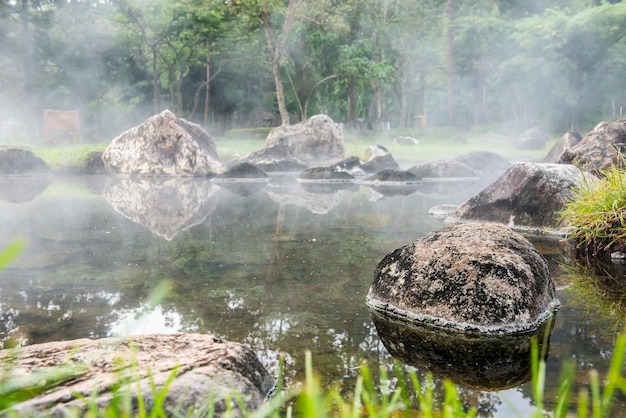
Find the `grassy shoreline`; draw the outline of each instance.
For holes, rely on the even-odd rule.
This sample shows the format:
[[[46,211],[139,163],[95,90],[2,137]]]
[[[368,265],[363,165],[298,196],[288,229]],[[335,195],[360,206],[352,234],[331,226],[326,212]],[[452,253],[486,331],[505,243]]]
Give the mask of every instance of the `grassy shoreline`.
[[[350,131],[344,132],[345,156],[355,155],[364,160],[367,147],[378,144],[386,147],[397,160],[405,165],[431,160],[453,158],[463,153],[475,151],[489,151],[497,153],[513,162],[520,161],[541,161],[553,145],[558,141],[557,137],[551,138],[543,149],[536,150],[520,149],[515,146],[516,136],[501,134],[482,129],[461,132],[448,128],[434,128],[418,133],[402,130],[393,130],[381,133]],[[56,172],[75,172],[83,167],[92,152],[103,151],[109,143],[78,144],[53,146],[29,146],[30,149]],[[243,156],[263,148],[265,139],[252,137],[248,135],[237,136],[237,132],[216,138],[218,155],[224,161]],[[393,145],[393,139],[400,136],[412,136],[419,141],[419,145]]]

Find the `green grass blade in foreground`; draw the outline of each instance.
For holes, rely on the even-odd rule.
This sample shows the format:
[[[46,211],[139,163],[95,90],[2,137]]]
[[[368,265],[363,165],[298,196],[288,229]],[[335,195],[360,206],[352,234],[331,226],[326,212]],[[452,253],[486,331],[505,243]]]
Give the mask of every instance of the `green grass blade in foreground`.
[[[4,269],[23,251],[26,246],[26,241],[22,239],[14,239],[0,254],[0,270]]]

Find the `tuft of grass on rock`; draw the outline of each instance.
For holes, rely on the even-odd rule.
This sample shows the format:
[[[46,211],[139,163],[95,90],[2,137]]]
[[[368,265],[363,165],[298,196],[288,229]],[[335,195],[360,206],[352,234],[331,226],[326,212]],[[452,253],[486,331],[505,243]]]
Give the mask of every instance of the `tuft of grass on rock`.
[[[580,254],[588,260],[604,256],[608,253],[614,251],[624,251],[626,247],[626,174],[620,166],[614,165],[603,171],[601,180],[587,179],[578,187],[573,189],[573,194],[569,202],[567,202],[561,216],[566,223],[572,226],[571,239],[575,240]]]

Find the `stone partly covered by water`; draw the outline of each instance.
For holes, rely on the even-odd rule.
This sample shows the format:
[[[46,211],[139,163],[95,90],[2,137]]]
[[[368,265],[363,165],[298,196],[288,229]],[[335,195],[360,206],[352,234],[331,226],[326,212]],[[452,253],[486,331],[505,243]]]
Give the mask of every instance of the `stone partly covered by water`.
[[[336,162],[344,158],[344,143],[342,129],[329,117],[325,115],[316,115],[303,122],[292,125],[283,125],[272,129],[266,138],[265,147],[242,158],[239,162],[249,162],[254,164],[266,171],[301,171],[309,166]]]
[[[32,151],[20,148],[9,147],[0,149],[0,175],[45,175],[50,174],[51,171],[47,164],[40,158],[35,155]]]
[[[124,338],[110,338],[95,340],[84,339],[38,344],[11,350],[0,351],[0,361],[11,366],[4,377],[17,381],[31,379],[34,386],[50,384],[53,379],[58,379],[58,386],[50,388],[39,396],[12,407],[17,416],[35,416],[45,411],[53,416],[65,416],[64,409],[75,408],[83,414],[86,410],[85,398],[94,401],[101,409],[111,401],[115,385],[121,385],[119,391],[129,391],[136,408],[139,390],[149,412],[155,403],[155,393],[159,393],[174,373],[174,379],[169,384],[163,406],[168,415],[186,415],[189,408],[206,407],[207,401],[215,397],[215,415],[220,416],[227,411],[226,400],[228,393],[238,392],[248,411],[256,410],[264,401],[274,385],[274,380],[251,349],[241,344],[224,341],[213,336],[204,334],[153,334]],[[238,403],[232,402],[228,408],[233,408],[237,417],[240,412]]]
[[[224,172],[224,168],[218,157],[215,141],[203,128],[198,125],[177,117],[170,110],[166,110],[149,118],[141,124],[125,132],[113,139],[103,153],[102,158],[107,172],[115,174],[156,175],[213,176]]]
[[[541,326],[559,305],[555,295],[555,288],[546,261],[526,238],[504,226],[493,224],[463,224],[449,227],[433,232],[410,244],[400,248],[384,257],[376,268],[374,281],[369,290],[366,302],[374,312],[408,321],[454,330],[484,333],[511,333],[531,331]]]
[[[585,175],[573,165],[557,164],[529,163],[515,163],[498,179],[479,193],[462,204],[447,220],[451,222],[466,221],[481,221],[502,223],[519,229],[532,228],[556,228],[563,227],[560,213],[564,208],[565,204],[572,195],[572,188],[579,186],[586,180],[594,176]]]

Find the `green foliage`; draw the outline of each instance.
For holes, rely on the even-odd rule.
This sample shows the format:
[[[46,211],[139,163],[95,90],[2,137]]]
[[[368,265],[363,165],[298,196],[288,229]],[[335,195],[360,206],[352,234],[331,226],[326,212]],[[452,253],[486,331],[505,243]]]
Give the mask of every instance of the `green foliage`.
[[[588,179],[579,187],[574,189],[572,198],[565,206],[561,216],[573,228],[570,237],[577,242],[578,247],[583,249],[586,255],[594,257],[613,248],[626,244],[626,174],[622,168],[615,165],[602,172],[603,176],[601,180]]]
[[[284,361],[280,362],[276,393],[258,411],[247,411],[240,394],[233,393],[227,397],[227,405],[237,404],[244,416],[256,418],[291,416],[310,418],[334,417],[353,418],[365,416],[380,418],[421,416],[425,418],[442,417],[459,418],[476,416],[477,410],[464,407],[455,385],[448,381],[444,383],[445,394],[443,400],[436,400],[433,392],[434,386],[432,376],[428,375],[424,382],[420,381],[415,370],[409,370],[407,376],[398,363],[394,363],[393,376],[388,376],[385,368],[381,368],[379,381],[375,382],[367,365],[362,366],[354,388],[352,397],[346,398],[336,388],[325,390],[313,369],[311,353],[307,352],[305,356],[306,379],[299,388],[285,389],[282,385]],[[603,380],[594,369],[589,374],[589,385],[577,394],[571,392],[575,369],[571,362],[565,363],[561,372],[559,393],[553,403],[553,416],[558,418],[572,415],[570,408],[575,408],[577,417],[601,417],[610,416],[615,396],[619,393],[626,396],[626,380],[623,369],[626,352],[626,329],[616,340],[609,370]],[[159,388],[152,384],[151,389],[155,401],[149,410],[139,390],[138,409],[132,413],[130,394],[124,387],[130,382],[124,379],[112,389],[114,393],[110,404],[102,409],[97,406],[94,397],[82,398],[86,405],[88,417],[153,417],[166,416],[163,406],[169,385],[175,378],[178,371],[174,370],[164,386]],[[59,384],[85,370],[60,368],[51,373],[29,377],[28,382],[8,379],[0,379],[0,411],[8,407],[13,402],[6,402],[8,392],[14,400],[24,400],[37,395],[42,390],[32,390],[44,378],[49,385]],[[538,342],[533,340],[531,369],[534,407],[531,417],[544,417],[546,412],[544,394],[545,370],[545,352],[540,352]],[[213,404],[211,400],[196,410],[179,411],[174,415],[188,417],[213,416]],[[238,414],[229,406],[225,416],[234,416]],[[397,382],[395,389],[389,386],[392,379]],[[571,405],[573,396],[577,396],[577,404]],[[75,416],[75,412],[69,411],[69,416]]]
[[[19,119],[23,126],[36,126],[40,108],[77,108],[95,136],[106,137],[131,123],[165,108],[221,132],[234,120],[242,126],[252,126],[255,112],[277,110],[276,92],[262,19],[264,12],[280,48],[280,76],[284,80],[287,111],[307,117],[320,112],[349,124],[359,117],[375,128],[384,119],[401,128],[415,127],[416,117],[426,114],[437,125],[447,124],[448,94],[455,100],[459,122],[474,124],[512,122],[522,129],[537,125],[547,130],[588,129],[603,118],[617,118],[624,105],[622,75],[626,69],[626,3],[571,0],[522,2],[515,0],[456,2],[453,15],[447,23],[447,1],[418,0],[376,1],[298,1],[288,30],[283,33],[290,2],[277,0],[199,1],[125,1],[25,2],[26,9],[9,2],[0,9],[0,36],[7,41],[0,50],[0,63],[6,68],[25,68],[29,71],[8,71],[0,80],[0,100],[11,118]],[[453,40],[448,58],[445,30],[452,28]],[[22,114],[17,109],[28,109],[32,114]],[[446,69],[454,68],[454,78]],[[448,81],[455,86],[448,92]]]

